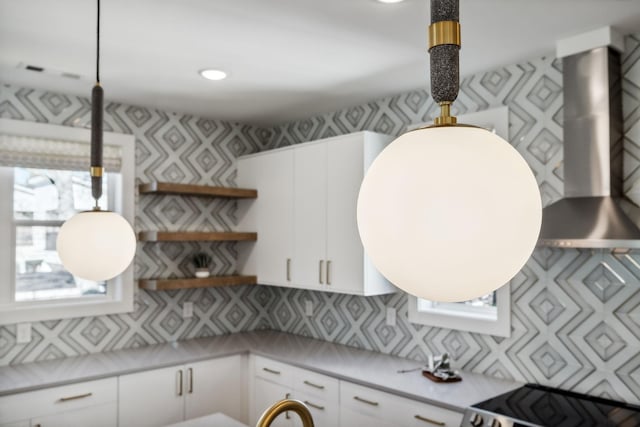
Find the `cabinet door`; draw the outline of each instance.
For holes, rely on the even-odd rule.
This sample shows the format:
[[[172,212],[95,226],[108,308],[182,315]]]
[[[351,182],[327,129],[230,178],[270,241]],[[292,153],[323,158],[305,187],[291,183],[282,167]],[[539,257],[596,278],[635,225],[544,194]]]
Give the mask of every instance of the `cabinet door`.
[[[245,381],[242,355],[210,360],[187,365],[185,381],[185,420],[219,412],[223,413],[237,420],[245,420],[243,398],[246,392],[243,386]]]
[[[259,215],[258,209],[259,207],[258,200],[254,199],[237,199],[237,206],[236,214],[237,222],[237,230],[246,232],[253,231],[257,231],[258,227],[257,222]],[[261,157],[257,156],[249,156],[238,159],[237,164],[237,185],[241,188],[249,188],[258,189],[257,164]],[[257,275],[257,243],[253,242],[237,242],[238,255],[237,256],[237,269],[240,274],[251,275]],[[258,196],[262,195],[259,191]]]
[[[184,420],[184,385],[182,381],[184,376],[184,367],[171,367],[121,376],[119,378],[119,426],[149,427],[166,425]]]
[[[114,401],[113,403],[88,407],[47,416],[38,417],[31,420],[31,426],[36,427],[84,427],[88,426],[97,427],[117,427],[117,414],[118,410],[117,405]]]
[[[356,214],[357,200],[361,183],[364,176],[363,165],[363,135],[355,135],[333,140],[328,143],[327,220],[327,257],[328,265],[327,269],[329,289],[347,293],[362,294],[364,282],[363,269],[364,251],[358,233]]]
[[[318,288],[326,283],[326,224],[327,170],[326,166],[327,156],[327,143],[315,143],[299,146],[294,149],[294,243],[293,277],[294,283],[297,287],[312,288]]]
[[[292,258],[293,212],[293,150],[282,150],[253,157],[250,162],[242,166],[240,173],[244,174],[245,167],[251,168],[250,177],[256,182],[252,186],[258,190],[258,198],[252,201],[245,215],[254,216],[258,238],[251,249],[247,265],[255,265],[255,273],[258,277],[259,283],[278,285],[285,285],[290,283],[291,275],[287,263]],[[252,185],[242,177],[239,181],[244,184]]]
[[[283,399],[291,397],[291,390],[287,387],[264,380],[256,376],[254,384],[254,407],[252,412],[254,415],[254,419],[251,424],[254,425],[265,411],[275,403]],[[275,427],[293,427],[293,419],[298,416],[294,413],[283,413],[278,416],[271,425]]]

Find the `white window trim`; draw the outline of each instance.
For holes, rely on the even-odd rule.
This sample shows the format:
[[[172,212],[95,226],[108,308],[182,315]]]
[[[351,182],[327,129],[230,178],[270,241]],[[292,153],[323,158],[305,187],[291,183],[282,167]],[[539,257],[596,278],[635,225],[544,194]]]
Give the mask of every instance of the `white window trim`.
[[[457,306],[447,305],[427,311],[419,311],[418,306],[418,298],[409,295],[409,321],[413,323],[478,333],[504,337],[510,337],[511,321],[510,286],[507,284],[496,291],[497,311],[497,318],[487,310],[483,311],[461,304]],[[506,105],[473,113],[458,115],[458,122],[476,125],[491,130],[504,139],[509,141],[509,109]],[[430,123],[410,124],[406,130],[411,130],[432,124]]]
[[[488,315],[477,310],[465,310],[464,304],[459,304],[460,309],[447,309],[447,304],[442,308],[436,308],[426,311],[419,310],[419,302],[417,297],[408,294],[408,319],[411,323],[478,333],[509,338],[511,330],[511,323],[510,308],[511,302],[510,285],[506,284],[496,291],[496,316]]]
[[[16,251],[14,246],[0,243],[0,325],[19,323],[130,312],[134,311],[134,267],[133,263],[119,276],[109,281],[107,285],[107,295],[102,297],[91,297],[57,300],[25,302],[15,302],[14,290],[15,282],[15,274],[14,255],[6,251]],[[122,193],[122,197],[115,197],[116,205],[112,207],[114,211],[119,213],[133,225],[135,217],[135,136],[104,132],[104,143],[121,147],[122,161],[120,174],[121,184],[117,186]],[[6,119],[0,119],[0,133],[32,137],[85,142],[89,151],[90,130],[70,127]],[[3,218],[0,209],[0,236],[10,237],[14,231],[12,225],[13,217]],[[13,194],[13,187],[10,180],[0,180],[0,199]],[[122,199],[122,204],[116,203]],[[2,204],[6,200],[0,200]]]

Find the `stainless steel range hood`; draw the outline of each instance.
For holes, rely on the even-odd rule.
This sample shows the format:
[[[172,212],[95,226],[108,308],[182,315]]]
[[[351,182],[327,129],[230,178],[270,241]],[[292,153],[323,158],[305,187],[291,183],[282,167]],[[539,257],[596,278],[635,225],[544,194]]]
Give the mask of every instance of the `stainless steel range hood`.
[[[601,47],[563,58],[564,114],[564,173],[565,197],[544,209],[538,246],[547,246],[587,248],[640,248],[640,208],[623,196],[623,128],[620,56],[618,52],[608,47]]]

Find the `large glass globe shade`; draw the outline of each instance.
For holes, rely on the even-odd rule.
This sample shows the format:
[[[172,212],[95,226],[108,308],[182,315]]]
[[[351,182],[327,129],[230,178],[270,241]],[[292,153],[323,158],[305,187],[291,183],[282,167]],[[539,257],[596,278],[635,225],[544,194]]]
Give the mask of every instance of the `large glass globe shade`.
[[[136,246],[136,237],[129,223],[121,216],[113,212],[105,211],[89,211],[76,214],[62,225],[57,240],[57,251],[64,267],[74,275],[87,280],[99,281],[108,280],[122,273],[130,264],[135,254]]]
[[[541,226],[541,199],[535,177],[526,162],[510,144],[490,131],[481,128],[459,125],[425,128],[406,133],[387,146],[372,163],[361,186],[357,208],[357,219],[360,236],[366,251],[376,268],[393,284],[412,295],[433,301],[450,302],[465,301],[485,295],[504,285],[515,276],[529,258],[535,246]]]

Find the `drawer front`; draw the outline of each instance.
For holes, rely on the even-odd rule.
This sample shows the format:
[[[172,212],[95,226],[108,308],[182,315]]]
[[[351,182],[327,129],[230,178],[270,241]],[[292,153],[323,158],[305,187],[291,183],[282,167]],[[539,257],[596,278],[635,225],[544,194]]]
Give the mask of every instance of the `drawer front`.
[[[408,399],[404,399],[407,403],[407,410],[404,417],[407,421],[408,425],[415,427],[457,427],[462,424],[463,414],[436,406],[414,401]]]
[[[292,398],[302,401],[308,408],[313,418],[315,427],[334,427],[338,425],[339,409],[337,403],[337,399],[330,401],[325,400],[315,395],[294,391]],[[297,417],[297,414],[292,416]]]
[[[287,387],[292,387],[293,372],[294,368],[289,365],[258,356],[255,357],[255,375],[259,377]]]
[[[374,416],[363,414],[355,410],[348,408],[340,407],[340,420],[339,427],[358,427],[362,426],[371,427],[400,427],[397,425]]]
[[[294,391],[302,392],[308,395],[323,399],[332,402],[334,405],[338,403],[339,393],[339,380],[328,376],[316,373],[300,368],[293,368],[293,387]]]
[[[340,408],[344,407],[365,415],[375,417],[381,420],[393,421],[398,419],[402,414],[402,409],[397,408],[396,402],[393,395],[344,381],[340,381]]]
[[[117,402],[112,403],[83,408],[51,415],[34,418],[31,422],[32,427],[117,427]]]
[[[39,416],[59,413],[117,401],[117,378],[108,378],[106,379],[86,382],[6,396],[0,398],[0,412],[3,422],[22,420]]]
[[[341,406],[368,416],[373,416],[397,426],[410,427],[457,427],[461,425],[463,414],[436,406],[412,400],[347,382],[341,380],[340,384],[341,396]]]

